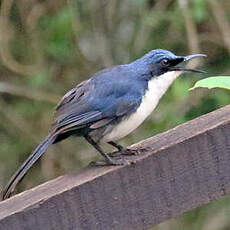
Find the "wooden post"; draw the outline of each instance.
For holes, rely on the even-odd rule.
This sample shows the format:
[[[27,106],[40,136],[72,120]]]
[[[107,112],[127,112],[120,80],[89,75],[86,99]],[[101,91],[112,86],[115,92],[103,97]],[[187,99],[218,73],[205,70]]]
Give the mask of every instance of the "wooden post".
[[[0,203],[0,230],[68,230],[72,229],[87,230],[125,230],[146,229],[168,219],[179,215],[198,206],[205,204],[224,195],[230,191],[230,105],[221,109],[200,117],[161,134],[155,136],[132,146],[132,148],[138,150],[141,155],[124,158],[137,163],[124,166],[88,167],[79,172],[63,176],[15,196],[10,199]]]

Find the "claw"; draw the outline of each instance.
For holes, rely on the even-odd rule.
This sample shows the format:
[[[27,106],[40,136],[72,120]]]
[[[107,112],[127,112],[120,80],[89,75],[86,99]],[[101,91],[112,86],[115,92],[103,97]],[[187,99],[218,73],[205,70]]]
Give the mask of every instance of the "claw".
[[[121,156],[122,154],[122,152],[120,151],[115,151],[107,154],[108,156],[113,158],[114,157]]]

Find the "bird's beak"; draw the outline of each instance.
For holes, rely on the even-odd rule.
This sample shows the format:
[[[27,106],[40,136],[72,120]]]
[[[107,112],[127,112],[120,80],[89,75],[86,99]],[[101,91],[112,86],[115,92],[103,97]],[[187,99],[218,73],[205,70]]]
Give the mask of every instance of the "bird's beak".
[[[203,54],[193,54],[195,55],[191,55],[184,57],[184,61],[188,61],[196,58],[203,57],[207,57],[207,55]]]
[[[183,63],[193,59],[203,57],[207,57],[207,55],[203,54],[193,54],[195,55],[191,55],[183,57],[178,57],[179,60],[181,60],[178,64],[182,63],[183,61]],[[169,69],[172,71],[187,71],[199,73],[206,73],[205,71],[194,69],[177,66],[175,66]]]

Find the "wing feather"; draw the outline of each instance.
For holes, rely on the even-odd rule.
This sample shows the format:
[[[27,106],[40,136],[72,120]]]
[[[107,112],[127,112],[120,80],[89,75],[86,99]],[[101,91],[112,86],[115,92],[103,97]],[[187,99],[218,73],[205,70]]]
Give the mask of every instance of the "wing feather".
[[[64,127],[65,127],[67,131],[69,127],[70,128],[74,126],[79,127],[81,127],[85,125],[89,124],[93,122],[101,119],[101,117],[102,113],[97,111],[92,111],[92,112],[80,115],[80,117],[76,116],[75,116],[70,119],[64,120],[66,121],[59,122],[56,128],[58,130]]]
[[[81,83],[64,95],[64,96],[56,107],[56,111],[54,115],[54,120],[52,128],[53,130],[61,134],[74,129],[89,127],[92,129],[96,129],[106,125],[123,116],[128,115],[137,109],[141,101],[142,96],[140,91],[138,93],[138,88],[134,89],[134,86],[131,81],[128,81],[122,78],[114,84],[109,78],[107,80],[101,77],[99,78],[92,78]]]

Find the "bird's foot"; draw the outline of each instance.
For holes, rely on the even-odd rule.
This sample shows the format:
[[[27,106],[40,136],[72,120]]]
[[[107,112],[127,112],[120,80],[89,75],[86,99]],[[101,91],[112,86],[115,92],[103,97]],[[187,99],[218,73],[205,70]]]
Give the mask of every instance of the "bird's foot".
[[[127,148],[122,150],[122,155],[130,155],[128,156],[133,155],[139,155],[139,151],[134,149]]]
[[[89,164],[91,166],[115,166],[122,165],[126,165],[130,164],[127,160],[123,159],[109,159],[111,160],[106,160],[94,161]]]
[[[109,157],[115,157],[124,155],[128,156],[139,155],[139,151],[137,150],[132,149],[128,148],[125,148],[120,151],[117,151],[109,153],[108,152]]]
[[[122,155],[122,152],[120,151],[113,151],[115,152],[111,152],[107,154],[109,157],[114,158],[112,157],[117,157]]]

